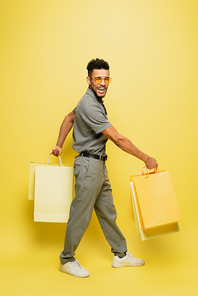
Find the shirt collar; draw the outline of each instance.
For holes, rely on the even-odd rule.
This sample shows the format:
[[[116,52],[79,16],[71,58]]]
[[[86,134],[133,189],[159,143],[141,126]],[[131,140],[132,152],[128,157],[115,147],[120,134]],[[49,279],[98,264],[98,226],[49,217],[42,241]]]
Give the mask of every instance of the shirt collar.
[[[95,95],[93,91],[89,88],[88,88],[86,93],[87,93],[93,98],[99,102],[101,105],[104,101],[102,99],[98,99]]]

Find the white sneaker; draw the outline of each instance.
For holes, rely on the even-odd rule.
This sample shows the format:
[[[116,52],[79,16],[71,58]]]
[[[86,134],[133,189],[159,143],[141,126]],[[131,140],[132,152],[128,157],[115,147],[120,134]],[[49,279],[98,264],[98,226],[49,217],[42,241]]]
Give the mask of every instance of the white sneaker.
[[[74,276],[79,277],[86,277],[90,276],[90,272],[83,268],[80,264],[78,260],[77,259],[74,261],[68,262],[64,264],[60,264],[60,266],[59,268],[61,272],[67,273]]]
[[[118,258],[120,257],[114,255],[112,263],[113,268],[114,267],[122,267],[131,266],[135,267],[137,266],[141,266],[145,264],[145,261],[143,259],[139,259],[134,257],[133,256],[130,252],[127,252],[127,255],[122,258]]]

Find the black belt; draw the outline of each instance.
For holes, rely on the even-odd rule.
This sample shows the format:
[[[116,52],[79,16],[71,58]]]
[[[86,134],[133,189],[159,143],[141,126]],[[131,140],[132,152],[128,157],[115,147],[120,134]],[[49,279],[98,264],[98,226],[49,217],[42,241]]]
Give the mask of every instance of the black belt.
[[[90,153],[85,152],[81,152],[80,155],[85,157],[89,157],[100,160],[105,161],[107,160],[107,154],[106,156],[102,156]]]

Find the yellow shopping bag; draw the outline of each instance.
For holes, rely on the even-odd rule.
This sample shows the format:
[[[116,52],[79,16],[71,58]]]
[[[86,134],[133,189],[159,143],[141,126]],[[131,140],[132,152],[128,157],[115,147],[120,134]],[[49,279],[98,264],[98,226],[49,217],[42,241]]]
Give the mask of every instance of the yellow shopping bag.
[[[137,202],[137,198],[135,192],[134,183],[132,182],[130,182],[131,195],[133,214],[133,216],[136,227],[137,234],[138,236],[142,241],[158,237],[163,235],[168,234],[174,233],[179,231],[179,227],[178,222],[170,223],[172,224],[167,224],[159,226],[152,228],[147,229],[143,229],[141,225],[139,211]]]
[[[137,176],[131,176],[129,181],[133,182],[135,194],[137,198],[137,206],[139,214],[141,229],[147,229],[162,225],[178,222],[181,218],[176,198],[171,180],[170,175],[168,171],[160,171],[158,172],[150,173]]]

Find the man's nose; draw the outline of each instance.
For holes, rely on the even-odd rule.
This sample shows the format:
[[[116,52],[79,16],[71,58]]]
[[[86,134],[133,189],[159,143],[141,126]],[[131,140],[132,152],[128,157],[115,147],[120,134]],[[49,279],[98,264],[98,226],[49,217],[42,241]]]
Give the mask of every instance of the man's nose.
[[[100,84],[103,85],[105,85],[106,84],[104,78],[102,78],[102,80]]]

